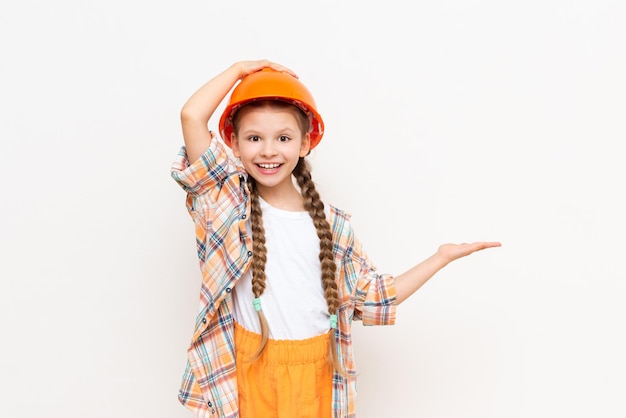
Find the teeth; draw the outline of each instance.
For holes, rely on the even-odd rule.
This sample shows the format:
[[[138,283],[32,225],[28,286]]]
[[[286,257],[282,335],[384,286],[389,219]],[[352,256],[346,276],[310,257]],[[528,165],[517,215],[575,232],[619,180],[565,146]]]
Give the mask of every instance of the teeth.
[[[262,168],[269,169],[277,168],[280,164],[275,163],[273,164],[260,164],[258,165]]]

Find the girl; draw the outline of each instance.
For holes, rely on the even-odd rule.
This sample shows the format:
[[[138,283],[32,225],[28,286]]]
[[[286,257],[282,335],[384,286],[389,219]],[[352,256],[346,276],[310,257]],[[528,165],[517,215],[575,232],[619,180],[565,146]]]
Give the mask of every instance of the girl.
[[[305,157],[322,140],[324,124],[311,94],[290,69],[273,62],[263,60],[238,62],[213,78],[192,95],[180,113],[185,144],[172,168],[172,176],[187,193],[187,208],[195,224],[198,255],[203,278],[200,295],[200,308],[178,399],[199,417],[355,417],[355,370],[350,329],[352,320],[360,320],[367,325],[394,324],[396,307],[450,262],[480,250],[501,245],[496,242],[441,245],[435,254],[398,277],[377,273],[352,232],[347,213],[320,201]],[[207,127],[209,119],[225,96],[237,82],[219,122],[222,143]],[[222,142],[229,146],[235,158],[231,158]]]

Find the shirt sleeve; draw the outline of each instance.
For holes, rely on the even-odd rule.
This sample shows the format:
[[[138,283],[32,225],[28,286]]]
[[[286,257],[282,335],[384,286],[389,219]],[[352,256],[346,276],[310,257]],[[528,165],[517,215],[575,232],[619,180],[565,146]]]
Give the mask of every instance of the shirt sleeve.
[[[331,206],[330,216],[336,253],[340,264],[340,284],[343,290],[342,303],[351,307],[352,312],[351,317],[355,320],[361,320],[364,325],[391,325],[395,324],[396,308],[396,295],[395,280],[393,276],[386,274],[380,274],[372,263],[363,249],[361,243],[356,237],[349,221],[351,215]]]
[[[197,196],[202,195],[224,181],[231,172],[236,171],[236,168],[220,141],[214,140],[209,147],[195,162],[191,163],[188,159],[185,146],[181,147],[177,157],[171,168],[171,175],[176,182],[191,196]]]
[[[394,277],[388,274],[380,274],[371,262],[363,250],[361,244],[358,239],[354,238],[352,255],[354,264],[360,267],[357,279],[355,298],[355,302],[354,319],[361,320],[364,325],[391,325],[395,324],[396,312],[396,296],[395,281]]]

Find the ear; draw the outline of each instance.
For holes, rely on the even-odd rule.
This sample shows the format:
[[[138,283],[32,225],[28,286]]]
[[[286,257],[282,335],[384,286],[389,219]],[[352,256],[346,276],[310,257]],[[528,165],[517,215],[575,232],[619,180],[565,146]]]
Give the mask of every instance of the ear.
[[[301,143],[301,147],[299,155],[301,157],[305,157],[309,154],[310,150],[310,133],[306,133],[303,137]]]
[[[238,141],[234,133],[231,133],[230,143],[233,154],[236,158],[240,158],[241,154],[240,153]]]

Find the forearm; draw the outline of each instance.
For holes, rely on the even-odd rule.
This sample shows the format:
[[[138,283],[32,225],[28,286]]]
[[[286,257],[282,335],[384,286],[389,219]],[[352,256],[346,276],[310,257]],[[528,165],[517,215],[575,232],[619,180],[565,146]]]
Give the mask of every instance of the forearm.
[[[396,299],[398,305],[414,293],[441,269],[447,265],[449,261],[447,261],[437,253],[435,254],[415,266],[402,274],[395,277]]]
[[[466,256],[478,251],[501,246],[501,242],[473,242],[475,243],[452,244],[444,244],[439,247],[436,253],[411,269],[395,278],[397,301],[398,305],[416,291],[436,273],[448,264],[453,261]]]
[[[237,63],[232,65],[224,71],[216,76],[201,87],[190,97],[184,105],[181,111],[181,122],[185,144],[189,161],[192,162],[198,159],[211,143],[211,136],[208,129],[208,122],[214,112],[233,86],[242,76],[240,67]]]

